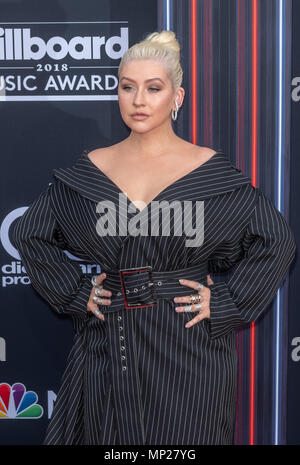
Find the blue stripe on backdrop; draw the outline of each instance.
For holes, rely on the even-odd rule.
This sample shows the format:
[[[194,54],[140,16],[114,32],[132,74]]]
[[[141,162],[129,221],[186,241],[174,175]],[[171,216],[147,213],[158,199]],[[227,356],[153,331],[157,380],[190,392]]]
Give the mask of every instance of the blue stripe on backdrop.
[[[172,20],[173,16],[173,1],[171,0],[165,0],[163,3],[163,28],[167,30],[172,30],[173,28],[173,24]]]
[[[277,204],[277,208],[281,209],[282,194],[281,191],[281,169],[282,147],[282,106],[283,102],[282,97],[283,73],[283,15],[282,0],[276,0],[276,114],[276,134],[275,157],[274,188]],[[272,415],[273,419],[272,435],[274,444],[278,444],[278,438],[280,427],[281,412],[279,404],[281,367],[280,364],[280,353],[281,339],[280,330],[282,326],[281,303],[280,294],[281,288],[276,295],[275,302],[276,317],[274,326],[273,343],[274,348],[273,375],[274,390]]]
[[[276,130],[277,140],[276,155],[274,192],[275,200],[275,204],[279,211],[286,216],[288,215],[287,202],[289,182],[286,182],[288,174],[286,167],[290,156],[287,135],[289,135],[290,125],[289,117],[290,111],[290,96],[285,89],[289,89],[289,85],[291,78],[291,63],[289,59],[291,51],[291,28],[289,27],[291,23],[291,12],[292,10],[290,1],[276,0],[276,80],[277,126]],[[286,328],[286,317],[284,314],[287,302],[287,291],[283,287],[288,285],[288,278],[278,292],[275,300],[276,314],[276,323],[274,327],[274,383],[275,387],[274,402],[274,407],[275,415],[273,432],[273,444],[280,444],[285,443],[284,410],[283,405],[286,401],[284,394],[286,390],[283,385],[282,380],[286,378],[287,367],[286,360],[282,358],[281,353],[287,353],[283,345]]]
[[[257,38],[257,81],[258,85],[257,100],[257,167],[252,156],[252,134],[251,130],[252,110],[252,50],[253,46],[252,21],[253,1],[237,0],[201,0],[185,2],[178,0],[158,0],[158,6],[164,13],[158,16],[158,29],[173,29],[182,45],[182,62],[185,82],[189,83],[186,89],[186,98],[175,127],[179,136],[190,140],[193,117],[197,119],[197,145],[208,145],[217,150],[223,150],[248,177],[254,169],[257,173],[257,184],[274,203],[284,216],[288,218],[289,186],[289,161],[290,101],[289,97],[292,0],[273,0],[266,2],[257,2]],[[286,440],[287,344],[287,277],[272,304],[272,310],[255,324],[255,373],[254,424],[249,425],[250,401],[250,329],[236,330],[239,361],[239,371],[235,444],[249,444],[251,431],[254,427],[254,444],[284,444]],[[195,91],[197,96],[196,115],[193,116],[191,78],[192,60],[190,28],[192,20],[191,4],[196,5],[197,34],[197,87]]]

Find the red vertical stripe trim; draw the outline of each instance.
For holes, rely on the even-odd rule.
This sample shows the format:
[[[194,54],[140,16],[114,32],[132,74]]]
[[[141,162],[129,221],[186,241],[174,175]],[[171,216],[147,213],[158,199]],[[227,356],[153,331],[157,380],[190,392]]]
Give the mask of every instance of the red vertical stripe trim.
[[[257,40],[257,0],[253,0],[252,19],[252,157],[253,161],[252,166],[252,184],[257,187],[257,101],[258,97],[257,90],[257,75],[258,71],[257,56],[258,47]]]
[[[191,50],[192,70],[191,74],[192,80],[192,90],[191,88],[192,96],[192,143],[197,144],[197,52],[197,0],[191,0]]]
[[[253,0],[252,5],[252,138],[252,183],[256,188],[257,184],[257,110],[258,95],[257,88],[257,81],[258,65],[257,61],[258,41],[257,37],[258,33],[258,21],[257,0]],[[249,444],[254,446],[255,442],[255,322],[252,322],[250,326],[250,395],[249,430]]]
[[[202,7],[203,25],[201,28],[201,38],[203,58],[203,64],[201,73],[203,81],[203,87],[204,91],[201,95],[201,107],[202,113],[201,113],[203,133],[201,134],[201,138],[204,142],[204,145],[208,145],[209,123],[209,87],[208,78],[209,74],[208,70],[209,66],[209,8],[208,0],[204,0]]]
[[[205,0],[202,7],[203,15],[203,26],[201,32],[201,39],[203,55],[203,63],[202,70],[201,74],[203,79],[203,87],[204,91],[201,95],[201,106],[202,114],[201,114],[203,122],[202,126],[203,128],[203,134],[201,134],[204,145],[210,145],[210,137],[209,139],[210,129],[209,125],[210,123],[210,107],[211,103],[210,98],[210,84],[209,80],[210,76],[209,70],[210,66],[210,28],[209,5],[209,0]]]

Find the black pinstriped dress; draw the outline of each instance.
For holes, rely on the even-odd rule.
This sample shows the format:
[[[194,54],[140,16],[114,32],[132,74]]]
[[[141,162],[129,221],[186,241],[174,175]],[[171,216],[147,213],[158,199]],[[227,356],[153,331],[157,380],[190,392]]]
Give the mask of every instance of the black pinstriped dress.
[[[285,219],[261,190],[253,187],[249,179],[233,166],[223,152],[217,152],[211,159],[167,187],[151,203],[151,207],[166,202],[181,206],[187,201],[204,205],[204,241],[198,246],[187,246],[185,230],[178,235],[178,218],[170,207],[170,231],[166,234],[135,234],[136,228],[145,231],[149,225],[150,206],[138,212],[116,184],[95,166],[85,150],[72,167],[55,169],[53,182],[28,209],[16,225],[13,239],[33,286],[55,311],[72,316],[75,330],[75,341],[70,353],[47,432],[45,444],[173,445],[232,444],[234,430],[237,365],[234,329],[255,320],[268,308],[286,274],[295,254],[295,239]],[[196,313],[176,313],[173,296],[191,294],[191,288],[179,284],[178,277],[195,280],[207,285],[206,274],[227,271],[231,273],[229,279],[211,284],[210,317],[189,328],[184,326]],[[150,266],[160,279],[153,278],[156,301],[151,307],[125,309],[117,270]],[[86,263],[98,263],[108,275],[103,286],[113,292],[111,306],[99,306],[105,315],[105,322],[101,321],[85,308],[92,288],[91,275],[83,272],[79,261],[71,260],[64,252],[65,248]],[[99,235],[99,220],[104,214],[120,228],[114,235]],[[129,275],[128,288],[147,283],[148,273]],[[100,200],[110,207],[117,206],[115,216],[112,208],[99,209]],[[190,220],[195,224],[196,208],[191,213]],[[159,226],[162,217],[156,214]],[[130,232],[124,227],[131,223]],[[120,205],[120,196],[126,203]]]

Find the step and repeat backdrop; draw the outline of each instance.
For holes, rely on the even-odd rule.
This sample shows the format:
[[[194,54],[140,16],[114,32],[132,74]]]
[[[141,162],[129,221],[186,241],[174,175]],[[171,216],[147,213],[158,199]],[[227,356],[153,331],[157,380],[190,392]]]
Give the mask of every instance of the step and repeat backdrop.
[[[121,57],[128,48],[151,32],[166,29],[174,30],[182,46],[181,58],[186,96],[174,128],[178,135],[191,142],[221,150],[270,197],[290,223],[299,245],[300,225],[297,215],[300,167],[299,157],[300,91],[300,33],[297,25],[300,14],[300,1],[212,0],[59,0],[44,2],[28,0],[0,0],[0,151],[1,157],[0,184],[0,253],[1,281],[0,292],[1,312],[0,335],[0,445],[42,445],[73,339],[73,324],[67,317],[58,316],[33,289],[19,255],[10,240],[16,220],[52,181],[53,168],[72,166],[83,151],[114,144],[129,135],[129,129],[123,122],[119,111],[117,93],[118,80],[117,71]],[[251,326],[236,331],[239,369],[235,444],[300,444],[299,419],[300,365],[299,262],[296,260],[265,317]],[[90,265],[96,274],[101,272],[101,263]]]

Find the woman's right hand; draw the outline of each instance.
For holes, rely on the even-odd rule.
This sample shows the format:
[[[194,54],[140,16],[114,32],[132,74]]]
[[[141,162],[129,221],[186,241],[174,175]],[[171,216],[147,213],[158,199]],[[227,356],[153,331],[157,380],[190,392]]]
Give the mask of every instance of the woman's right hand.
[[[95,295],[95,291],[97,288],[100,289],[99,287],[93,286],[88,303],[87,304],[87,310],[93,313],[98,318],[104,321],[104,316],[102,312],[100,312],[99,308],[97,303],[93,302],[93,300],[92,300]],[[111,291],[105,290],[103,287],[101,291],[101,296],[96,296],[101,298],[103,300],[102,301],[101,305],[110,305],[112,301],[108,298],[104,298],[106,297],[110,297],[112,295]],[[102,273],[96,277],[96,281],[98,284],[102,284],[104,279],[106,278],[106,274]],[[95,312],[98,310],[97,315]]]

